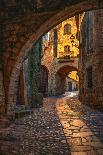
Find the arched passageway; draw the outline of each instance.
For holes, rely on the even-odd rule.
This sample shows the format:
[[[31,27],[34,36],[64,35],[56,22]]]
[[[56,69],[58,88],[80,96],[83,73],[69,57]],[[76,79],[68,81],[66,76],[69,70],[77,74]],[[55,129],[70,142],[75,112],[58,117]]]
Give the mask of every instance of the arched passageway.
[[[44,16],[45,17],[43,23],[44,24],[38,22],[38,24],[34,31],[29,36],[28,34],[29,38],[27,36],[27,39],[23,38],[25,39],[22,38],[22,45],[23,45],[22,47],[20,43],[19,45],[20,45],[19,51],[17,47],[17,53],[14,54],[14,56],[12,52],[14,62],[12,66],[10,61],[9,60],[7,64],[10,63],[10,67],[8,70],[9,73],[7,73],[9,76],[9,80],[6,80],[5,85],[5,89],[7,89],[7,91],[5,92],[7,96],[6,103],[7,101],[7,111],[8,115],[13,115],[14,113],[14,109],[16,101],[17,83],[20,72],[20,68],[22,67],[22,64],[24,60],[27,56],[33,45],[42,35],[48,31],[54,26],[58,24],[62,21],[66,19],[84,11],[95,9],[97,9],[99,8],[98,3],[97,1],[85,1],[83,2],[79,2],[71,6],[72,5],[63,8],[61,11],[57,11],[57,9],[54,13],[48,14],[48,17],[46,14],[42,15],[42,17]],[[40,18],[40,16],[37,16],[37,18],[35,20]],[[6,73],[6,68],[5,70],[5,75]],[[100,7],[102,7],[101,5]],[[5,64],[4,66],[6,66]],[[17,31],[18,33],[18,30]]]
[[[101,153],[101,149],[103,146],[96,136],[101,140],[102,130],[101,132],[103,121],[101,113],[96,112],[91,113],[92,109],[91,110],[79,104],[80,108],[75,109],[76,103],[73,107],[71,102],[69,102],[70,105],[61,99],[57,102],[58,106],[57,110],[64,126],[64,131],[62,132],[63,129],[60,121],[58,124],[58,118],[55,114],[55,105],[52,100],[47,108],[42,109],[38,110],[36,108],[34,113],[25,119],[20,119],[20,123],[18,120],[16,125],[10,127],[5,136],[13,134],[13,138],[9,137],[13,140],[17,141],[11,148],[7,149],[7,151],[10,150],[10,154],[15,153],[14,146],[16,144],[16,149],[21,155],[22,151],[27,154],[41,150],[37,154],[44,153],[50,153],[53,148],[53,153],[62,154],[68,154],[68,148],[65,144],[67,143],[74,147],[69,147],[74,155],[75,152],[77,153],[82,150],[85,153],[84,151],[90,151],[85,154],[91,153],[95,155],[95,151]],[[16,95],[18,87],[18,81],[20,74],[21,69],[24,59],[27,57],[33,46],[43,34],[49,30],[54,26],[59,23],[63,20],[73,16],[84,11],[95,9],[99,9],[98,2],[102,5],[101,1],[95,0],[90,1],[79,1],[71,5],[66,6],[67,2],[65,0],[60,4],[64,4],[61,11],[56,8],[50,12],[36,13],[28,15],[28,9],[26,18],[32,20],[28,23],[23,19],[15,18],[9,26],[10,19],[6,24],[8,23],[9,27],[8,29],[7,25],[3,31],[8,33],[4,33],[3,39],[5,48],[4,49],[3,58],[5,61],[2,69],[2,65],[0,63],[0,76],[3,70],[4,77],[2,81],[3,81],[5,87],[3,97],[5,96],[5,100],[7,105],[7,113],[10,118],[14,118],[16,99]],[[87,85],[89,89],[90,97],[92,84],[96,85],[95,86],[94,92],[98,91],[97,97],[94,93],[94,99],[99,99],[98,102],[103,100],[103,88],[99,86],[101,86],[101,82],[103,82],[103,74],[101,77],[97,75],[94,80],[100,84],[96,86],[97,83],[92,83],[92,72],[95,73],[98,69],[100,73],[103,69],[102,67],[103,65],[103,45],[102,47],[103,36],[101,32],[103,24],[102,23],[103,13],[101,9],[97,14],[98,14],[97,18],[95,22],[97,22],[95,34],[95,46],[96,52],[93,63],[94,67],[92,70],[91,63],[91,57],[89,63],[86,64],[87,77],[88,81]],[[69,71],[76,70],[76,69],[69,66],[64,66],[64,68],[60,68],[57,72],[57,90],[60,90],[59,94],[63,93],[65,89],[64,85],[65,83],[65,78]],[[65,141],[63,134],[66,133],[67,139]],[[31,6],[26,7],[23,4],[23,9],[25,13],[25,9]],[[22,20],[21,24],[18,24],[18,20]],[[38,139],[40,140],[39,144],[41,144],[41,146],[38,145]],[[46,85],[43,89],[44,93],[45,91]],[[57,132],[57,127],[61,127]],[[81,71],[85,72],[84,67]],[[59,150],[58,146],[63,148]],[[2,26],[6,26],[4,22]],[[80,117],[82,113],[84,117]],[[86,54],[91,55],[91,52]],[[5,17],[9,16],[7,13]],[[48,108],[51,112],[49,114]],[[19,4],[17,8],[20,6],[20,1]],[[44,70],[45,74],[48,73]],[[94,128],[95,131],[91,132]],[[85,63],[84,59],[83,61],[84,65]],[[45,115],[47,118],[45,121]],[[4,136],[3,138],[4,142],[5,140]],[[16,24],[12,25],[14,22]],[[85,59],[84,55],[80,55],[84,57]],[[43,77],[43,82],[45,79]],[[81,106],[83,110],[81,111]],[[87,114],[85,118],[85,113]],[[67,151],[64,153],[65,149]],[[14,136],[17,135],[17,138]],[[15,6],[13,9],[15,10]],[[6,10],[10,10],[10,8]],[[54,137],[52,140],[52,136]],[[56,146],[54,142],[56,142]],[[88,147],[90,144],[90,148]],[[58,1],[61,2],[61,0]],[[87,92],[87,86],[86,89]],[[33,150],[30,149],[33,148]]]
[[[62,67],[57,71],[56,76],[56,95],[60,95],[66,92],[67,88],[67,85],[66,78],[68,78],[68,74],[72,71],[78,71],[78,69],[74,67],[70,66],[64,66]]]

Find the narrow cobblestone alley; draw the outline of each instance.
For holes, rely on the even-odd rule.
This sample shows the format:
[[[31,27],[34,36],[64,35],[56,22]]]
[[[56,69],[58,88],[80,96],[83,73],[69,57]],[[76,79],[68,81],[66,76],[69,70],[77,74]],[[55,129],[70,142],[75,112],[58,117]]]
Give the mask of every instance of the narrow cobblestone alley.
[[[0,0],[0,155],[103,155],[103,0]]]
[[[0,134],[0,155],[15,155],[13,154],[22,155],[70,155],[68,154],[77,155],[103,155],[103,113],[96,110],[93,110],[87,106],[81,105],[77,98],[71,98],[66,95],[63,96],[58,98],[53,97],[45,99],[43,108],[39,109],[40,110],[35,109],[32,114],[22,118],[16,120],[14,124],[13,124],[8,128],[2,130]]]

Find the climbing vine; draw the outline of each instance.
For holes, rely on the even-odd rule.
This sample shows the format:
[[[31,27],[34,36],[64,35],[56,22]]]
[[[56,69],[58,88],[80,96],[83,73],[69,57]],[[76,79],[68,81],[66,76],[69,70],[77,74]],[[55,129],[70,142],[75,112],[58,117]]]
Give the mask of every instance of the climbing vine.
[[[40,96],[38,96],[40,92],[40,68],[41,62],[40,58],[41,54],[41,41],[38,41],[33,47],[32,51],[31,51],[28,60],[29,58],[29,63],[28,61],[29,67],[28,66],[29,74],[29,83],[30,89],[29,87],[30,92],[29,90],[30,98],[30,106],[33,107],[38,107],[39,105],[39,101],[38,103],[39,97]]]

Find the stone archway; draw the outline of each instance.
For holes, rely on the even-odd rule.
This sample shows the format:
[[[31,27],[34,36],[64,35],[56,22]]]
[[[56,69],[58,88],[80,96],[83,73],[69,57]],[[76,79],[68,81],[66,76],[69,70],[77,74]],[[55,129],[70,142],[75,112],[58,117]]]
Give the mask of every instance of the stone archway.
[[[22,48],[16,60],[16,62],[14,68],[13,67],[12,72],[10,77],[10,81],[8,93],[8,100],[7,111],[8,115],[14,115],[14,111],[16,99],[17,83],[20,72],[21,67],[24,60],[27,56],[33,45],[43,34],[50,30],[50,29],[64,20],[73,16],[76,14],[89,10],[96,9],[98,9],[98,3],[96,3],[96,1],[88,1],[84,2],[77,4],[73,6],[68,7],[58,13],[49,19],[42,25],[40,27],[34,34],[32,34],[28,41],[25,44]]]
[[[63,65],[65,66],[60,67],[57,72],[59,74],[65,75],[72,71],[78,71],[78,68],[70,65]]]
[[[55,89],[56,95],[60,95],[64,93],[65,93],[66,89],[66,77],[67,77],[69,72],[73,71],[77,71],[79,70],[75,67],[67,65],[63,65],[65,66],[60,67],[58,71],[57,71],[55,76],[57,77],[55,78],[56,80],[55,84],[56,82],[56,91]]]

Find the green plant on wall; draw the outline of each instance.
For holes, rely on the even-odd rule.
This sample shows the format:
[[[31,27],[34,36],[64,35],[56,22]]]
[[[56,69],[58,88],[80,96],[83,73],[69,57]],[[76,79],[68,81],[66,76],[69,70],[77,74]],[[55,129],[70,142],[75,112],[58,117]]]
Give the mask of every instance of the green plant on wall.
[[[29,67],[28,65],[29,77],[29,83],[30,89],[29,87],[30,102],[29,100],[30,104],[30,107],[39,107],[39,103],[40,104],[38,100],[40,91],[40,73],[41,59],[40,60],[41,54],[41,40],[39,40],[33,47],[31,52],[30,53],[28,60],[28,63]]]

